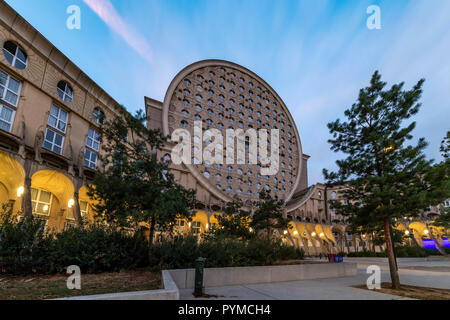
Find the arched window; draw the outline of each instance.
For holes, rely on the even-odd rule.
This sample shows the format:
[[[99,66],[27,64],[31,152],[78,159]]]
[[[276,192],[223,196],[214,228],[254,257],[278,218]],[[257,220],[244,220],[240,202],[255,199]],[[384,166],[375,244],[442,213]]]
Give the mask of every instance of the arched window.
[[[96,107],[93,111],[93,118],[95,122],[99,125],[103,124],[105,117],[105,115],[103,111]]]
[[[59,96],[63,101],[68,102],[72,102],[73,98],[73,90],[69,84],[67,82],[63,81],[59,81],[57,87],[57,91]]]
[[[10,64],[18,69],[25,69],[27,66],[27,55],[22,48],[13,42],[9,41],[8,41],[4,43],[3,50],[4,55],[6,59]]]

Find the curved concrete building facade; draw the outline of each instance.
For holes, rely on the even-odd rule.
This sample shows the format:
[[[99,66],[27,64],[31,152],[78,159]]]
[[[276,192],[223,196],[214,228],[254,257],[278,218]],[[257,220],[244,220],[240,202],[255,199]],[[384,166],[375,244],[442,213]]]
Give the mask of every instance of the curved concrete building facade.
[[[164,134],[171,135],[176,128],[185,128],[189,130],[193,139],[203,140],[203,145],[200,149],[193,146],[191,163],[185,166],[196,179],[216,197],[228,201],[237,196],[244,199],[255,200],[262,189],[271,190],[272,194],[289,201],[299,183],[302,167],[300,138],[294,122],[287,107],[279,96],[267,83],[254,73],[234,63],[217,60],[207,60],[194,63],[181,71],[174,79],[167,90],[162,109],[162,125]],[[256,133],[261,129],[265,129],[269,132],[274,129],[279,129],[279,142],[272,147],[279,148],[279,158],[275,174],[266,177],[261,174],[262,163],[258,153],[257,163],[250,163],[248,145],[245,146],[245,150],[239,150],[236,140],[226,134],[226,129],[241,130],[245,132],[249,129],[254,129]],[[211,161],[199,161],[211,139],[203,139],[204,132],[211,129],[216,129],[220,136],[214,136],[213,140],[219,139],[219,146],[225,150]],[[227,152],[233,153],[235,162],[227,163],[225,158]],[[239,151],[246,158],[243,162],[237,163]],[[271,146],[271,137],[268,133],[268,141]],[[261,136],[256,139],[261,143]],[[196,126],[196,121],[201,127]]]

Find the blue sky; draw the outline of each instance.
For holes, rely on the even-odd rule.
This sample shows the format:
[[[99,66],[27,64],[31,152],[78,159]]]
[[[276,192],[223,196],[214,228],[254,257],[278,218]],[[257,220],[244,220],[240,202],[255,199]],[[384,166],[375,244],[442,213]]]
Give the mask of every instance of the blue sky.
[[[199,60],[215,58],[229,60],[247,67],[265,79],[281,96],[292,113],[300,133],[304,153],[311,155],[308,172],[310,183],[323,181],[322,168],[335,169],[334,161],[343,156],[329,151],[327,123],[343,117],[343,111],[355,102],[360,88],[367,86],[374,71],[379,70],[388,85],[403,81],[408,89],[421,78],[426,78],[421,110],[415,118],[417,125],[415,137],[425,137],[430,144],[427,151],[429,157],[440,160],[439,145],[450,125],[450,0],[381,1],[310,0],[300,1],[274,0],[83,0],[5,0],[113,97],[131,111],[143,108],[145,95],[162,101],[171,79],[185,66]],[[66,29],[67,7],[74,4],[81,8],[81,30]],[[368,30],[366,8],[373,4],[381,7],[381,30]],[[106,6],[110,11],[104,12],[93,12],[98,5]]]

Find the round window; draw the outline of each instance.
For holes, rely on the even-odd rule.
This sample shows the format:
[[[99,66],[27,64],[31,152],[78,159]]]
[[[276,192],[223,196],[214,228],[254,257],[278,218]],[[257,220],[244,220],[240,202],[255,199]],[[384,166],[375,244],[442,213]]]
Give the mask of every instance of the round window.
[[[9,41],[8,41],[4,43],[3,50],[4,55],[7,61],[13,66],[18,69],[24,70],[27,66],[27,55],[22,48],[13,42]]]

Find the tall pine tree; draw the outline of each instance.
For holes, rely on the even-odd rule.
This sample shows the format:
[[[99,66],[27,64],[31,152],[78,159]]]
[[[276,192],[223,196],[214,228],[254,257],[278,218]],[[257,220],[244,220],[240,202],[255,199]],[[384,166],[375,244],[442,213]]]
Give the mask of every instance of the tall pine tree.
[[[405,123],[419,111],[421,104],[418,102],[422,93],[423,78],[410,90],[403,90],[404,83],[396,84],[385,90],[386,83],[381,81],[380,73],[375,72],[371,79],[370,86],[360,90],[357,102],[344,112],[346,119],[342,123],[339,119],[327,125],[333,138],[329,140],[332,151],[344,153],[348,157],[337,161],[338,172],[329,172],[324,168],[324,175],[328,182],[347,185],[343,195],[348,201],[346,205],[333,202],[333,206],[342,214],[347,216],[354,229],[360,228],[373,229],[383,226],[389,262],[391,279],[393,288],[400,288],[400,283],[395,261],[390,229],[391,218],[415,217],[428,206],[442,201],[448,190],[444,190],[444,177],[439,178],[436,173],[431,171],[432,160],[427,160],[423,152],[427,144],[421,137],[415,145],[412,141],[412,133],[416,124],[412,121]]]
[[[121,108],[118,108],[120,115],[111,120],[104,123],[101,127],[101,138],[102,154],[100,158],[103,168],[95,176],[93,182],[88,189],[88,195],[97,202],[94,208],[98,218],[103,219],[108,223],[119,228],[130,228],[137,229],[141,223],[146,223],[150,229],[149,245],[152,245],[154,233],[157,226],[161,231],[170,230],[178,218],[191,219],[196,201],[194,190],[188,190],[177,183],[168,168],[169,162],[156,158],[156,151],[160,149],[167,140],[159,130],[150,130],[145,127],[146,117],[141,109],[134,117]]]

